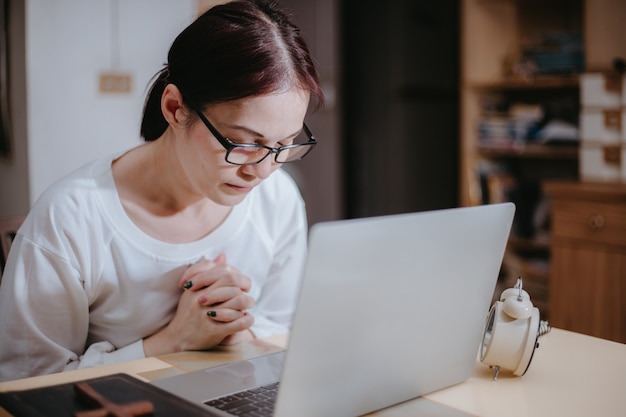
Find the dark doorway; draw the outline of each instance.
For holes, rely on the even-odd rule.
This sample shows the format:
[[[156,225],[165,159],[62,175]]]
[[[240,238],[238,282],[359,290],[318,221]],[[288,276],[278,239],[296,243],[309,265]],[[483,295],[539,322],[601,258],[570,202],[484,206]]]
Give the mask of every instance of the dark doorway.
[[[459,55],[459,0],[422,1],[416,0],[345,0],[340,3],[342,93],[343,99],[343,179],[345,217],[359,217],[445,208],[458,205]]]

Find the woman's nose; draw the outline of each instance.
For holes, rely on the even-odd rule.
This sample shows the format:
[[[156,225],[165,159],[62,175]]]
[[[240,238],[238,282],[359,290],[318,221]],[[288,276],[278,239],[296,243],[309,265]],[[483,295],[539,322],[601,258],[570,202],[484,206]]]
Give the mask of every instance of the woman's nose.
[[[258,178],[265,179],[276,169],[281,165],[274,161],[274,155],[268,155],[267,157],[257,164],[252,165],[242,166],[242,168],[246,174],[254,176]]]

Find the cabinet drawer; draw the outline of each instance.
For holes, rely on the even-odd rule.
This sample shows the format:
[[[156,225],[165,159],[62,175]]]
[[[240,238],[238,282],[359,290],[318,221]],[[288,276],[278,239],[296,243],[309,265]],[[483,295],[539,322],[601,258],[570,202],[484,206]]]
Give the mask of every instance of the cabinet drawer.
[[[626,246],[626,204],[610,204],[582,201],[565,201],[553,200],[552,206],[553,222],[552,228],[553,236],[568,238],[579,239],[612,245],[619,245]]]

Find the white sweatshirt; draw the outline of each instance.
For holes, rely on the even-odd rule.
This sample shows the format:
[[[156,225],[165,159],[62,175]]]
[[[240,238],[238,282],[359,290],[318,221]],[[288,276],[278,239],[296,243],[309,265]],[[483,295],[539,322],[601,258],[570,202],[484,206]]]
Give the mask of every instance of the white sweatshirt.
[[[13,242],[0,287],[0,381],[140,358],[144,357],[142,339],[164,327],[173,317],[181,292],[177,284],[186,267],[202,258],[213,259],[223,251],[229,262],[253,281],[250,294],[257,302],[251,311],[256,323],[251,329],[258,338],[287,332],[295,306],[299,282],[306,255],[306,218],[304,204],[295,183],[281,168],[254,189],[243,202],[234,207],[226,221],[207,237],[188,244],[175,244],[159,241],[142,232],[127,216],[120,202],[111,171],[112,156],[87,165],[53,185],[35,204]]]

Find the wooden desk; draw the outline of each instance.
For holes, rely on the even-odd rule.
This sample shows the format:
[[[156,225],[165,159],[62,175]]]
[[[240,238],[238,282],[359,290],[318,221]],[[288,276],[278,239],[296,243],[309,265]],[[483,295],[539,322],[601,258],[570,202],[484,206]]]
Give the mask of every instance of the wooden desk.
[[[536,351],[528,373],[520,378],[514,377],[508,372],[502,371],[497,381],[493,381],[491,370],[478,361],[473,375],[466,382],[424,396],[431,400],[481,417],[552,417],[556,416],[581,417],[595,416],[610,417],[624,416],[626,411],[626,345],[554,328],[550,333],[540,338],[540,348]],[[69,372],[0,383],[0,391],[32,388],[84,379],[120,372],[125,372],[147,381],[155,380],[163,377],[229,361],[252,357],[278,350],[286,345],[287,337],[276,337],[260,341],[222,349],[217,352],[188,352]],[[397,417],[414,415],[415,400],[408,402],[371,414],[372,417]],[[7,413],[0,409],[0,417],[7,417]]]

